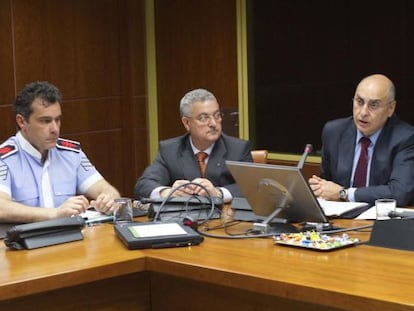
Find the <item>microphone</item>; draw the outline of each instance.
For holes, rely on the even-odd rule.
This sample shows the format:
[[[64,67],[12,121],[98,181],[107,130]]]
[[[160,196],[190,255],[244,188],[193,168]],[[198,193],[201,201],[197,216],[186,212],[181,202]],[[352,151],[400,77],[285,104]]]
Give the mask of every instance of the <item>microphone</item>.
[[[391,218],[398,218],[396,217],[405,218],[414,218],[414,210],[412,211],[401,211],[403,212],[391,211],[388,214],[388,216]]]
[[[300,160],[297,166],[300,170],[302,170],[306,159],[309,154],[310,153],[311,153],[313,148],[311,144],[307,144],[305,147],[304,151]]]

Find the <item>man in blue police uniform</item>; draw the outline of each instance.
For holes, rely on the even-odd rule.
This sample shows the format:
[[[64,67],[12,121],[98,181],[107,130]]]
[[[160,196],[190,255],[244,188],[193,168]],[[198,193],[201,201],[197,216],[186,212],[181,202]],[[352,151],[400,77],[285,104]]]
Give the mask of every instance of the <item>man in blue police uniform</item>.
[[[11,137],[0,146],[0,222],[32,222],[75,215],[82,213],[90,206],[104,213],[111,213],[115,207],[114,200],[120,196],[119,192],[104,179],[82,151],[78,142],[59,138],[61,122],[61,95],[59,89],[47,82],[35,82],[25,85],[17,96],[13,108],[16,115],[16,122],[19,130],[16,135]]]

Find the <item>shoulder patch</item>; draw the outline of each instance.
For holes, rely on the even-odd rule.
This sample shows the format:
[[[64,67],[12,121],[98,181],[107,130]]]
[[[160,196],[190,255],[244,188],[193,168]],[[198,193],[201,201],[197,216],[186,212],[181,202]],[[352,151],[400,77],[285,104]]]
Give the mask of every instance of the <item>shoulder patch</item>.
[[[79,153],[81,149],[80,144],[79,142],[66,139],[59,138],[57,141],[57,145],[56,145],[58,149],[68,150],[72,151],[77,152]]]
[[[16,146],[11,144],[9,144],[0,147],[0,158],[2,158],[2,159],[17,152],[18,150]]]

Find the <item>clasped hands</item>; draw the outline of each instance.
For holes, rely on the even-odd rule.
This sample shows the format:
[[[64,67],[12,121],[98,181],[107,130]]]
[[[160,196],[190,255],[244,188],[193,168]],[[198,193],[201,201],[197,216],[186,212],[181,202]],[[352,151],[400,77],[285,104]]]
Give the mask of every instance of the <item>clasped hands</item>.
[[[191,181],[187,180],[177,180],[173,183],[172,187],[168,187],[161,190],[160,195],[162,197],[168,197],[173,190],[174,192],[171,197],[186,196],[196,195],[203,196],[210,196],[208,195],[216,196],[220,196],[220,193],[212,183],[211,181],[205,178],[197,178],[190,182],[194,184],[187,184]],[[200,184],[200,185],[204,187],[201,187],[195,184]],[[185,184],[189,185],[183,186]]]
[[[339,197],[339,192],[344,187],[331,181],[329,181],[319,177],[320,176],[313,175],[308,181],[311,188],[316,197],[318,197],[327,200],[334,201],[338,201]]]
[[[52,209],[57,213],[56,217],[68,217],[80,214],[86,211],[91,206],[95,208],[96,210],[105,214],[112,214],[116,207],[116,205],[114,201],[115,197],[101,192],[95,200],[89,201],[84,195],[80,195],[68,198],[65,202],[56,209]]]

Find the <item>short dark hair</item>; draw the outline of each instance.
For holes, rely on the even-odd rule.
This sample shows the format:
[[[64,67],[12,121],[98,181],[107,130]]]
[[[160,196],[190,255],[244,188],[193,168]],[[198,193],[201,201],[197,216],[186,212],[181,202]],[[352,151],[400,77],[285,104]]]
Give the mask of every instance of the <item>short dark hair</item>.
[[[59,89],[55,86],[46,81],[37,81],[25,85],[21,91],[17,95],[15,101],[13,105],[13,111],[17,114],[22,115],[26,121],[28,120],[33,111],[32,104],[34,100],[38,98],[42,100],[44,105],[48,106],[55,103],[61,103],[62,98]]]

